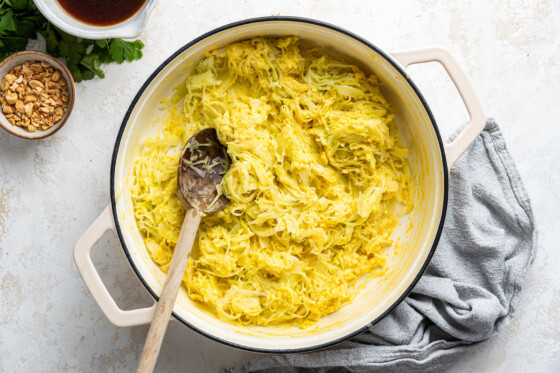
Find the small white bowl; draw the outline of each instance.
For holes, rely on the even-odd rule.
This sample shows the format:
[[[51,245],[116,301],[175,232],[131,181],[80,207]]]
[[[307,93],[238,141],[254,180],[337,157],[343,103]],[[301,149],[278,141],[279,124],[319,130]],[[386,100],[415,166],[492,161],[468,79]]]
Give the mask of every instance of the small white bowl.
[[[108,26],[95,26],[83,23],[69,15],[60,5],[57,0],[34,0],[35,4],[41,13],[52,23],[60,29],[72,35],[84,38],[91,39],[126,38],[134,38],[138,36],[144,28],[148,18],[157,0],[146,0],[141,9],[129,18],[117,24]]]
[[[59,70],[62,76],[66,80],[68,91],[68,105],[66,110],[61,119],[52,126],[46,130],[38,130],[34,132],[30,132],[23,128],[10,124],[0,108],[0,127],[12,134],[19,137],[27,139],[39,139],[47,137],[55,133],[65,124],[71,113],[74,105],[75,97],[75,87],[73,79],[70,72],[64,64],[57,59],[49,55],[42,52],[29,50],[15,53],[0,62],[0,82],[11,69],[26,62],[34,60],[47,62],[52,65],[55,69]]]

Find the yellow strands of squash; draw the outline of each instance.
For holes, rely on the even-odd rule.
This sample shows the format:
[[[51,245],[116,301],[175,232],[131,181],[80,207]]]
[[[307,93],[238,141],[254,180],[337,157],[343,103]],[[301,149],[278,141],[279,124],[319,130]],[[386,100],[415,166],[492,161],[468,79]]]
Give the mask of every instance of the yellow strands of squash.
[[[390,236],[397,222],[398,209],[410,211],[412,204],[407,149],[401,148],[392,121],[391,108],[381,94],[376,76],[367,76],[355,66],[329,56],[319,49],[303,49],[296,37],[275,39],[258,38],[236,43],[207,53],[169,101],[177,105],[169,107],[159,136],[146,141],[134,167],[131,191],[137,223],[153,261],[166,272],[181,228],[184,211],[176,195],[176,170],[181,149],[189,137],[200,129],[211,127],[216,129],[221,142],[226,145],[232,162],[220,188],[231,201],[225,210],[202,218],[194,253],[189,260],[184,282],[190,298],[211,305],[220,319],[242,324],[296,326],[305,327],[322,317],[338,310],[354,298],[356,281],[365,274],[384,274],[385,251],[392,243]]]

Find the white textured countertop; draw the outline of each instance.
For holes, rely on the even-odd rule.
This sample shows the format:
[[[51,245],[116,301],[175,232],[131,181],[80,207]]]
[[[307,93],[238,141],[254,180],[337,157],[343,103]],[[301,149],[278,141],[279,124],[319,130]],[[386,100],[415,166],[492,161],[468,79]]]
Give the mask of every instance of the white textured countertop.
[[[157,5],[141,38],[145,42],[144,57],[139,63],[106,66],[106,78],[77,84],[77,99],[71,119],[60,132],[45,140],[29,142],[0,131],[0,371],[66,372],[126,372],[135,370],[148,327],[116,328],[104,317],[87,290],[73,262],[72,250],[76,240],[109,202],[109,169],[114,140],[125,112],[138,88],[160,63],[181,46],[203,33],[230,22],[252,17],[281,14],[310,17],[338,25],[362,36],[388,52],[438,44],[449,48],[464,66],[489,116],[495,117],[502,129],[530,196],[540,232],[538,255],[528,275],[514,321],[498,335],[464,356],[450,371],[507,372],[541,371],[560,367],[560,267],[560,91],[560,3],[556,1],[470,1],[453,4],[433,1],[396,1],[389,5],[370,0],[356,1],[289,1],[235,0],[207,1],[162,0]],[[226,365],[234,365],[255,355],[226,347],[207,339],[177,323],[168,330],[159,361],[158,372],[184,371],[205,372]],[[150,298],[134,277],[115,235],[109,232],[94,249],[93,257],[103,279],[122,308],[150,304]],[[428,100],[445,135],[468,118],[442,67],[426,65],[411,68],[410,73]]]

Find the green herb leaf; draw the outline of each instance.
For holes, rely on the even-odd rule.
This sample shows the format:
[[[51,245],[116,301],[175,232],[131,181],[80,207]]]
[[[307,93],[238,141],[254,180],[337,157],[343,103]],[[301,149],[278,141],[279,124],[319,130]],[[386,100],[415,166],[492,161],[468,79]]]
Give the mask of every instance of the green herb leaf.
[[[50,24],[48,24],[46,29],[41,31],[40,30],[41,35],[45,38],[46,43],[46,47],[47,53],[53,54],[55,52],[58,45],[58,40],[53,29]]]
[[[90,70],[86,69],[82,70],[81,69],[83,80],[90,80],[94,78],[95,76],[94,72]]]
[[[58,51],[62,57],[66,58],[68,65],[74,65],[78,64],[81,60],[86,51],[86,47],[82,44],[76,42],[61,40],[58,44]]]
[[[15,27],[17,31],[18,35],[18,36],[23,37],[30,39],[34,39],[37,33],[37,29],[35,23],[27,19],[23,19],[17,18],[14,21]]]
[[[0,33],[4,33],[8,31],[14,31],[16,30],[13,18],[13,13],[10,9],[0,17]]]
[[[106,77],[105,76],[102,70],[100,70],[100,63],[99,56],[95,54],[89,54],[85,56],[81,60],[80,64],[95,73],[98,77],[102,78]]]
[[[71,42],[76,42],[77,38],[76,37],[65,32],[57,28],[56,29],[58,34],[62,40],[68,42],[73,43]]]
[[[6,49],[11,50],[17,51],[18,50],[24,50],[26,47],[28,43],[28,39],[27,38],[17,37],[2,37],[1,40],[3,42]]]
[[[75,82],[78,83],[82,81],[83,79],[80,69],[75,65],[69,65],[68,68],[72,75]]]
[[[35,9],[35,5],[33,4],[32,0],[5,0],[6,4],[17,10],[34,9]]]
[[[95,45],[100,48],[108,48],[108,43],[106,39],[98,39],[100,40],[95,40]]]
[[[143,41],[137,40],[131,42],[125,41],[121,39],[113,39],[110,44],[109,48],[109,52],[111,56],[114,61],[120,64],[126,60],[129,62],[140,59],[142,56],[142,51],[141,51],[144,46]]]

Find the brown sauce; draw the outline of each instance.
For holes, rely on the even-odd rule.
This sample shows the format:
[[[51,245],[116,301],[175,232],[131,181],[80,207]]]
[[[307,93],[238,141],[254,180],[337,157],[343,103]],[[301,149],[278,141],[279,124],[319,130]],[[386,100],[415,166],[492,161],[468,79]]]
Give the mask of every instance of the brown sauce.
[[[116,24],[124,21],[136,13],[142,6],[146,0],[57,0],[63,9],[73,17],[84,23],[96,26],[107,26]]]

